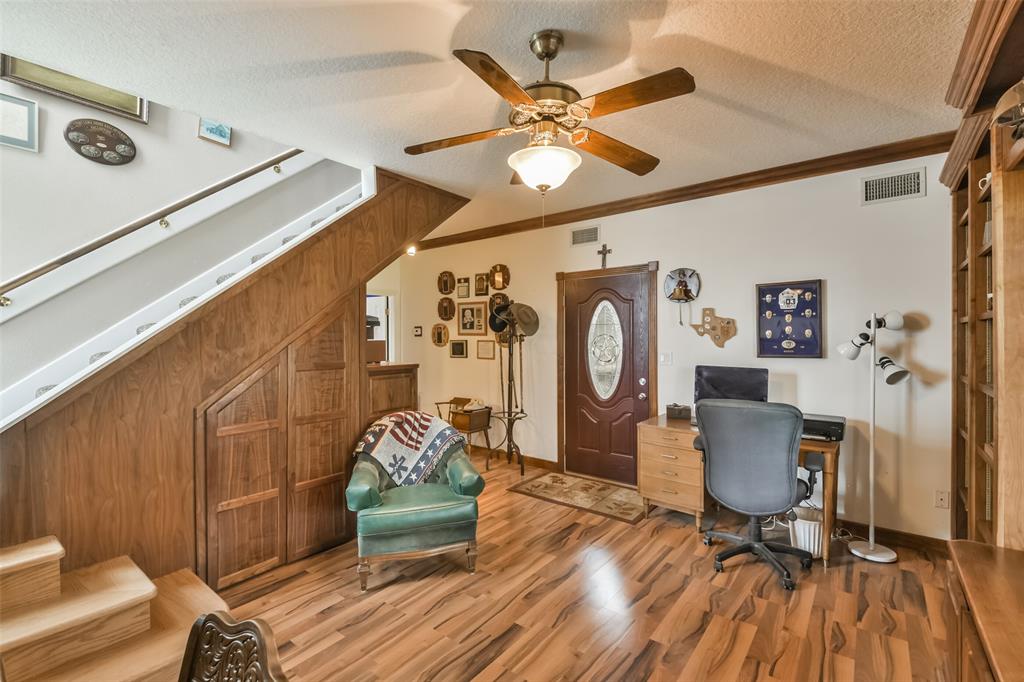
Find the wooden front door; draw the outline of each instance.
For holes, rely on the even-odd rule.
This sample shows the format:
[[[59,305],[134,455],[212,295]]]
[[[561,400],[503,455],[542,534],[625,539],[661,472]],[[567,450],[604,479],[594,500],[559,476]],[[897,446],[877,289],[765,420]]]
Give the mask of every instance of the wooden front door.
[[[654,290],[657,262],[641,266],[559,274],[561,294],[560,321],[563,326],[564,465],[567,472],[583,474],[632,485],[637,484],[636,425],[656,413],[656,387],[655,307]]]

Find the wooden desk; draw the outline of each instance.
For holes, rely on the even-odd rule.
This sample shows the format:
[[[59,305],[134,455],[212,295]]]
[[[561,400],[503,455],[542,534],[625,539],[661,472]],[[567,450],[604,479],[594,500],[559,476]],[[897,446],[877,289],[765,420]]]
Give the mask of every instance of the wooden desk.
[[[646,506],[651,503],[694,514],[699,530],[705,507],[704,491],[683,491],[679,494],[666,493],[660,483],[667,480],[655,473],[659,467],[654,463],[663,461],[666,456],[679,458],[679,469],[667,469],[683,477],[690,476],[682,485],[703,487],[703,466],[699,465],[699,480],[696,472],[687,475],[687,467],[693,471],[695,462],[703,462],[701,453],[692,446],[698,432],[687,420],[673,420],[662,414],[638,424],[638,488]],[[830,539],[836,524],[838,459],[840,450],[840,442],[802,439],[800,444],[799,461],[802,466],[807,453],[820,452],[825,455],[820,485],[823,499],[823,532],[822,555],[823,564],[827,567],[830,556]]]
[[[1024,649],[1020,646],[1024,633],[1024,552],[966,540],[949,541],[951,561],[948,590],[955,616],[949,638],[954,680],[999,680],[1003,682],[1024,680]]]

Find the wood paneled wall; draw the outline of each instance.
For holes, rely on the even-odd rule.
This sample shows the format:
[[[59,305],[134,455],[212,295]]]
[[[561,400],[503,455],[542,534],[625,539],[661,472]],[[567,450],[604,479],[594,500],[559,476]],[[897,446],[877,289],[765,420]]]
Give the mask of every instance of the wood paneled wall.
[[[65,569],[72,569],[123,554],[129,554],[148,575],[159,576],[180,568],[196,568],[195,409],[204,408],[223,386],[232,385],[321,321],[326,310],[352,292],[465,204],[466,199],[382,170],[377,177],[378,194],[288,254],[219,295],[181,321],[38,412],[0,433],[0,547],[49,534],[56,535],[66,547]]]

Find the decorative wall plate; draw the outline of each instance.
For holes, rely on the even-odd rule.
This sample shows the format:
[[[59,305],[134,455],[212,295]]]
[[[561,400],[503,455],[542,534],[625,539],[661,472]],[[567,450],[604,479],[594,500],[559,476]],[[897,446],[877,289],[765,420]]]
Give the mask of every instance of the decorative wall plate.
[[[509,303],[509,297],[502,293],[491,294],[488,304],[488,313],[493,313],[496,306],[501,305],[505,305]]]
[[[691,268],[677,268],[667,274],[664,281],[664,294],[669,300],[677,302],[689,302],[695,300],[700,293],[701,282],[699,274]]]
[[[447,345],[449,338],[449,331],[446,325],[439,323],[433,325],[431,332],[431,340],[434,345],[440,347]]]
[[[438,307],[438,314],[441,319],[448,322],[454,318],[456,307],[454,301],[448,297],[443,297],[439,300]]]
[[[75,119],[68,123],[64,132],[64,137],[69,146],[82,156],[90,160],[104,165],[121,166],[131,162],[135,158],[137,150],[133,140],[125,133],[111,124],[95,119]]]
[[[510,283],[510,273],[508,267],[502,263],[492,266],[489,272],[489,283],[491,288],[499,291],[505,289]]]
[[[455,275],[450,271],[444,271],[439,274],[437,284],[439,292],[444,295],[451,295],[455,290]]]

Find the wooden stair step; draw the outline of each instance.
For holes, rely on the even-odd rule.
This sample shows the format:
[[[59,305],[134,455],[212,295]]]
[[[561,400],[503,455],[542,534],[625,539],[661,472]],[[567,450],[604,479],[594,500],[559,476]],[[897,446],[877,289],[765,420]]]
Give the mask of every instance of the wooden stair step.
[[[60,562],[65,554],[64,548],[54,536],[47,536],[24,543],[0,549],[0,614],[28,605],[57,597],[60,593]]]
[[[189,632],[192,625],[200,614],[228,610],[227,603],[188,569],[183,569],[154,580],[158,595],[150,602],[151,614],[151,626],[149,630],[102,651],[97,651],[75,660],[47,674],[48,682],[66,682],[86,680],[169,681],[177,680]]]
[[[111,645],[148,629],[150,625],[150,601],[156,596],[157,588],[127,555],[80,569],[63,575],[61,581],[61,594],[55,598],[4,612],[0,621],[0,660],[8,682],[37,678],[47,671],[85,654]]]

